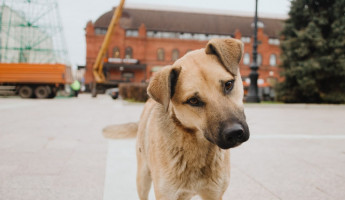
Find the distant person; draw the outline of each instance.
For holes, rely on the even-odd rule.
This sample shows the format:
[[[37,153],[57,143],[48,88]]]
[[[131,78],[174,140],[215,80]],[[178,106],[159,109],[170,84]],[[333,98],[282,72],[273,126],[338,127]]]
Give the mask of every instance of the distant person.
[[[81,86],[80,82],[77,80],[76,80],[70,85],[72,86],[70,86],[73,92],[75,97],[79,97],[78,96]]]

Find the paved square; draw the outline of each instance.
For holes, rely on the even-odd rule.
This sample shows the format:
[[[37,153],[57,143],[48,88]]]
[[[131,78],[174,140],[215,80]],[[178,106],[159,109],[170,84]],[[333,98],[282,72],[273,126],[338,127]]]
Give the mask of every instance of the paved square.
[[[94,100],[90,95],[84,94],[77,98],[44,100],[12,98],[0,98],[0,200],[41,200],[106,199],[137,199],[135,188],[135,167],[134,140],[108,141],[101,136],[101,129],[110,124],[138,121],[143,105],[119,100],[114,101],[108,96],[100,95]],[[232,175],[230,186],[223,199],[265,200],[270,199],[309,199],[345,199],[345,105],[268,105],[246,104],[246,112],[251,132],[251,139],[241,146],[231,151]]]

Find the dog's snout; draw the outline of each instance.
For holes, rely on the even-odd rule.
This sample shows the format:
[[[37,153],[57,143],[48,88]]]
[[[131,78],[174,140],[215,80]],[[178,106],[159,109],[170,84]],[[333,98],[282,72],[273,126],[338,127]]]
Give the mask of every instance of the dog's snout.
[[[230,148],[235,147],[248,140],[249,136],[249,131],[247,126],[246,123],[244,124],[236,122],[232,122],[234,123],[229,123],[224,126],[223,127],[220,131],[219,133],[219,137],[217,141],[217,145],[221,148],[226,149]]]
[[[227,142],[231,142],[236,141],[240,139],[244,136],[244,131],[241,125],[239,124],[235,124],[231,126],[225,129],[224,128],[223,134],[224,138]]]

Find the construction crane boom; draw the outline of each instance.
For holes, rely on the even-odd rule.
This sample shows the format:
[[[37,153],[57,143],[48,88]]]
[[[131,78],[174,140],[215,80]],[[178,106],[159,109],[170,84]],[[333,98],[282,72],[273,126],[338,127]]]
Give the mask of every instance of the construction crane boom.
[[[93,73],[95,81],[93,85],[95,91],[96,89],[96,84],[99,83],[104,83],[105,81],[105,77],[103,73],[103,60],[105,56],[111,39],[111,35],[112,35],[116,26],[117,25],[122,14],[123,7],[125,2],[125,0],[121,0],[121,1],[115,10],[113,16],[109,25],[103,42],[100,50],[97,55],[96,60],[93,66]],[[93,94],[94,97],[98,94]]]

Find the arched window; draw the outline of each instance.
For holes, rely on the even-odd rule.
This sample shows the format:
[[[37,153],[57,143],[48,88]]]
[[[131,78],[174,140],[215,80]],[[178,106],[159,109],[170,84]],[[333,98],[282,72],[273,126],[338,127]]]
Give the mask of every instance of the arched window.
[[[165,56],[164,49],[163,48],[159,48],[157,51],[157,60],[162,61],[164,61]]]
[[[271,67],[272,66],[276,66],[277,62],[277,58],[275,54],[271,54],[270,57],[269,62]]]
[[[133,51],[131,47],[127,47],[125,50],[125,58],[128,59],[133,58]]]
[[[250,63],[250,54],[249,53],[245,53],[243,57],[243,64],[245,65],[249,65]]]
[[[262,63],[262,58],[261,54],[257,54],[257,64],[259,67]]]
[[[172,52],[172,61],[176,61],[179,57],[179,53],[178,49],[173,49]]]
[[[118,47],[114,47],[113,49],[113,53],[112,54],[113,58],[120,58],[120,51]]]

